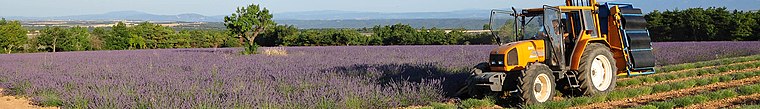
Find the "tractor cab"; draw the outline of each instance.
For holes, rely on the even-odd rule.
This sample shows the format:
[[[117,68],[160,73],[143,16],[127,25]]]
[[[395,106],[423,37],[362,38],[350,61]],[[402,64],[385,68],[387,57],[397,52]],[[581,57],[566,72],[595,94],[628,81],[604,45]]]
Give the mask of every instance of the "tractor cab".
[[[545,6],[542,8],[531,8],[518,11],[514,9],[510,10],[492,10],[491,15],[490,23],[489,23],[492,34],[496,38],[499,45],[506,46],[520,45],[516,43],[509,44],[515,42],[538,41],[542,41],[543,47],[538,48],[548,48],[548,51],[543,52],[545,59],[545,63],[554,69],[563,71],[570,70],[570,58],[565,57],[571,57],[574,48],[581,37],[588,38],[601,38],[598,32],[599,28],[595,26],[597,23],[591,13],[590,9],[579,7],[557,6]],[[498,51],[508,49],[497,49],[491,53],[507,52],[509,51]]]

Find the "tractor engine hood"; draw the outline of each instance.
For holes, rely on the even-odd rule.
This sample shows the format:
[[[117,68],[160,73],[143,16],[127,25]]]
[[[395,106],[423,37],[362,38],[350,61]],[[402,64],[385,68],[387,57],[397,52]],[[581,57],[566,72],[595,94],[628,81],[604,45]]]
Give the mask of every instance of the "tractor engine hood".
[[[544,61],[544,57],[545,53],[544,48],[544,40],[525,40],[523,41],[514,42],[502,45],[494,49],[490,52],[489,61],[488,60],[490,67],[491,71],[515,71],[524,69],[529,63],[540,62]]]

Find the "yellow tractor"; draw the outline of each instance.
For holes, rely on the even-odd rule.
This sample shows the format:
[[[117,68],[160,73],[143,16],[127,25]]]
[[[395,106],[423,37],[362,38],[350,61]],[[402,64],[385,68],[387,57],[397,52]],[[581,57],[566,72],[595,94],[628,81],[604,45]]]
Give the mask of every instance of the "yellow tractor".
[[[640,9],[635,8],[630,4],[609,2],[605,3],[599,3],[594,0],[566,0],[566,6],[551,6],[545,5],[541,8],[533,8],[518,10],[514,8],[510,10],[492,10],[490,26],[499,46],[491,51],[488,61],[477,65],[471,70],[472,75],[467,79],[467,85],[459,92],[474,97],[493,96],[503,98],[512,98],[526,104],[548,102],[559,90],[567,95],[591,95],[610,92],[615,89],[617,76],[630,76],[654,73],[655,59],[652,53],[651,41],[646,27],[647,23]]]

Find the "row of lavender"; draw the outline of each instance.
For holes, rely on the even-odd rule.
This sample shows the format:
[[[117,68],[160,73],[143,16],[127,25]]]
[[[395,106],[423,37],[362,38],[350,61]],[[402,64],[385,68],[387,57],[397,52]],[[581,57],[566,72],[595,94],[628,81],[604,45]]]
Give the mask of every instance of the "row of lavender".
[[[278,107],[301,108],[318,107],[361,108],[374,107],[378,108],[425,104],[429,102],[442,100],[454,91],[466,76],[466,68],[486,60],[490,49],[496,47],[491,45],[482,46],[383,46],[361,47],[288,47],[288,56],[271,56],[261,55],[239,56],[236,49],[182,49],[160,50],[109,51],[0,55],[0,87],[9,89],[7,93],[30,96],[43,105],[61,105],[65,107],[110,108],[138,108],[142,107],[161,108],[200,108],[209,107],[232,108],[255,108]],[[760,53],[760,42],[707,42],[703,43],[654,43],[655,53],[661,65],[706,60],[716,58]]]

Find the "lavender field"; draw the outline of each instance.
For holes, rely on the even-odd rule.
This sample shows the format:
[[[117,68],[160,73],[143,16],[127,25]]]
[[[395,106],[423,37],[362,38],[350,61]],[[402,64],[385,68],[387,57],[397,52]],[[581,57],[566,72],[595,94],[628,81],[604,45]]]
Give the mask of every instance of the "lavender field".
[[[318,108],[322,107],[341,108],[386,108],[415,105],[419,105],[446,100],[466,77],[470,67],[487,59],[487,54],[495,45],[465,45],[461,46],[373,46],[351,47],[287,47],[287,56],[249,55],[238,55],[238,49],[182,49],[49,53],[0,55],[0,87],[8,90],[3,93],[32,97],[35,102],[44,106],[61,106],[67,108],[234,108]],[[760,53],[760,42],[702,42],[698,43],[654,43],[655,53],[660,65],[665,65],[755,54]]]

